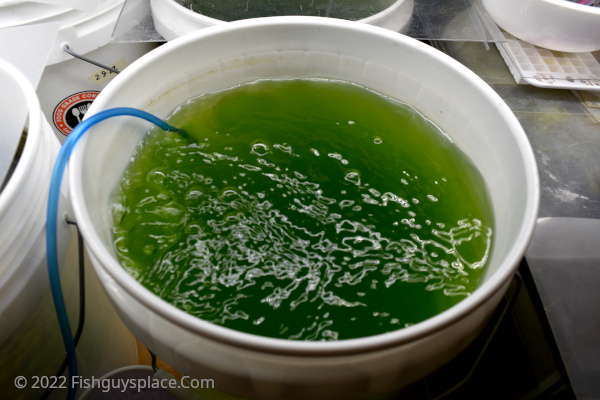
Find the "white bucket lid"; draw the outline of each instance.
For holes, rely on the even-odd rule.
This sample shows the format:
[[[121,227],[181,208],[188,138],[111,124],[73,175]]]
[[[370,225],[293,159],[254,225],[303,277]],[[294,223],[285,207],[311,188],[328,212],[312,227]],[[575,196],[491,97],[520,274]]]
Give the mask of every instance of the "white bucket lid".
[[[97,10],[92,12],[87,12],[60,6],[20,0],[5,0],[0,3],[0,28],[42,23],[47,22],[57,22],[61,24],[58,36],[53,46],[47,65],[51,65],[73,58],[63,50],[63,45],[67,43],[74,52],[81,54],[86,54],[109,43],[111,35],[125,0],[102,0]]]

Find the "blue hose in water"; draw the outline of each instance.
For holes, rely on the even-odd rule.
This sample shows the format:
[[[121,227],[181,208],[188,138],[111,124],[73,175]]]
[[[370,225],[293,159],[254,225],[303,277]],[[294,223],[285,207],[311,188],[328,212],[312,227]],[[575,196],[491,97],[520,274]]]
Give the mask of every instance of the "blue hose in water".
[[[46,237],[47,253],[47,263],[51,290],[60,327],[66,351],[69,371],[69,387],[67,398],[71,400],[75,398],[77,386],[72,378],[78,375],[77,362],[75,354],[75,346],[67,314],[61,287],[58,264],[57,245],[57,218],[60,188],[65,167],[75,145],[90,127],[108,118],[119,116],[132,116],[140,118],[152,123],[166,131],[184,132],[181,130],[173,127],[153,115],[139,109],[123,107],[119,107],[103,111],[89,117],[76,126],[62,146],[55,163],[50,184],[47,212]]]

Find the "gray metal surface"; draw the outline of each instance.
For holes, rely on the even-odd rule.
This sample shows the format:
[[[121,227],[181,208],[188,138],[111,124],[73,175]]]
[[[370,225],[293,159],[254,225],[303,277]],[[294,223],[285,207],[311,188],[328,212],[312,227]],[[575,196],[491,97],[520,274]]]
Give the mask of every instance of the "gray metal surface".
[[[573,92],[565,90],[543,89],[530,86],[517,85],[495,47],[486,52],[482,44],[442,42],[435,45],[477,73],[506,101],[521,123],[529,139],[536,157],[541,183],[540,218],[526,257],[574,392],[578,400],[600,399],[600,301],[600,204],[600,125],[589,116],[584,106]]]
[[[536,232],[526,255],[530,269],[534,278],[574,392],[578,400],[596,399],[600,398],[600,329],[600,242],[600,219],[559,218],[547,218],[538,221]]]
[[[487,52],[482,44],[469,42],[444,42],[439,45],[441,49],[474,71],[488,83],[507,103],[518,118],[528,137],[536,157],[541,183],[540,217],[561,217],[600,218],[600,123],[596,123],[588,114],[585,107],[571,91],[556,89],[544,89],[526,85],[517,85],[497,50],[493,45]]]

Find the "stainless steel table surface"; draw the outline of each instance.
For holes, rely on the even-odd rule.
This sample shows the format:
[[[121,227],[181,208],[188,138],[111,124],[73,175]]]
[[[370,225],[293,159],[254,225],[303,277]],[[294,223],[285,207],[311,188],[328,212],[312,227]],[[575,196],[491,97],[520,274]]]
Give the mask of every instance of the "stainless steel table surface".
[[[433,44],[477,73],[506,101],[524,128],[536,157],[541,183],[541,197],[538,224],[525,257],[536,285],[574,393],[577,399],[600,399],[600,304],[600,123],[596,123],[586,112],[585,107],[571,91],[539,88],[533,86],[517,85],[494,45],[487,52],[482,44],[474,42],[435,42]]]

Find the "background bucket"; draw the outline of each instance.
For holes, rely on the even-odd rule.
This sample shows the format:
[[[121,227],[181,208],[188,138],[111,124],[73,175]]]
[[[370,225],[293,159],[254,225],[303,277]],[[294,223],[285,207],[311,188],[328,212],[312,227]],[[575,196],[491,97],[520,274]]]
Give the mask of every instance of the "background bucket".
[[[225,21],[213,18],[191,10],[181,5],[175,0],[150,0],[154,25],[157,31],[167,40],[171,40],[200,29],[224,23]],[[361,22],[385,28],[394,31],[404,33],[408,31],[412,17],[414,5],[414,0],[396,0],[387,8],[373,15],[360,20]],[[229,7],[226,3],[221,7]]]
[[[454,357],[476,337],[502,298],[522,257],[534,228],[539,202],[539,185],[535,158],[525,134],[517,120],[503,100],[475,74],[448,56],[422,43],[391,31],[355,22],[315,17],[276,17],[233,22],[201,30],[168,43],[138,60],[111,83],[91,106],[90,113],[121,106],[138,107],[164,118],[180,104],[197,95],[264,78],[315,77],[350,81],[413,106],[448,134],[480,171],[487,184],[496,225],[492,252],[482,284],[472,295],[443,313],[407,328],[377,336],[333,342],[304,342],[267,338],[234,331],[193,317],[163,301],[142,286],[119,265],[112,246],[109,218],[109,200],[136,146],[148,127],[147,123],[131,118],[112,119],[90,130],[75,149],[71,160],[70,181],[73,206],[95,268],[104,287],[123,320],[141,342],[184,375],[215,380],[215,388],[251,398],[266,399],[355,399],[372,397],[396,390],[430,373]]]
[[[9,0],[0,4],[0,28],[47,22],[60,22],[60,29],[37,90],[42,109],[56,135],[62,143],[74,127],[83,117],[89,106],[98,94],[116,74],[112,73],[97,66],[75,58],[64,51],[63,47],[66,43],[72,51],[120,71],[142,55],[156,47],[156,43],[133,43],[119,44],[109,43],[114,28],[125,0],[102,0],[97,11],[88,12],[47,4],[43,4],[19,0]]]
[[[60,144],[43,115],[34,90],[27,79],[13,66],[0,60],[3,89],[0,96],[10,96],[13,103],[28,110],[27,137],[20,157],[12,175],[0,195],[0,385],[3,397],[13,399],[34,399],[42,396],[43,390],[31,388],[33,376],[51,376],[56,374],[65,356],[65,351],[50,291],[46,259],[46,236],[45,231],[48,190],[54,162],[60,148]],[[93,374],[98,376],[112,369],[137,362],[137,351],[134,339],[110,306],[91,267],[86,275],[86,292],[88,297],[85,327],[77,349],[82,375]],[[74,328],[78,322],[79,294],[77,244],[74,228],[68,226],[64,220],[66,215],[72,215],[66,184],[61,192],[58,230],[58,253],[65,299]],[[18,389],[15,385],[16,376],[24,376],[30,381],[25,389]]]
[[[168,391],[160,387],[154,388],[145,386],[141,389],[139,385],[133,388],[132,384],[126,391],[123,387],[116,388],[114,384],[105,384],[99,383],[97,387],[88,387],[82,394],[79,400],[104,400],[108,399],[131,400],[177,400],[177,398],[172,396]],[[134,381],[138,382],[141,380],[148,382],[155,376],[155,371],[149,366],[127,366],[110,372],[99,378],[100,381],[106,380],[111,381],[118,380],[128,382]]]

